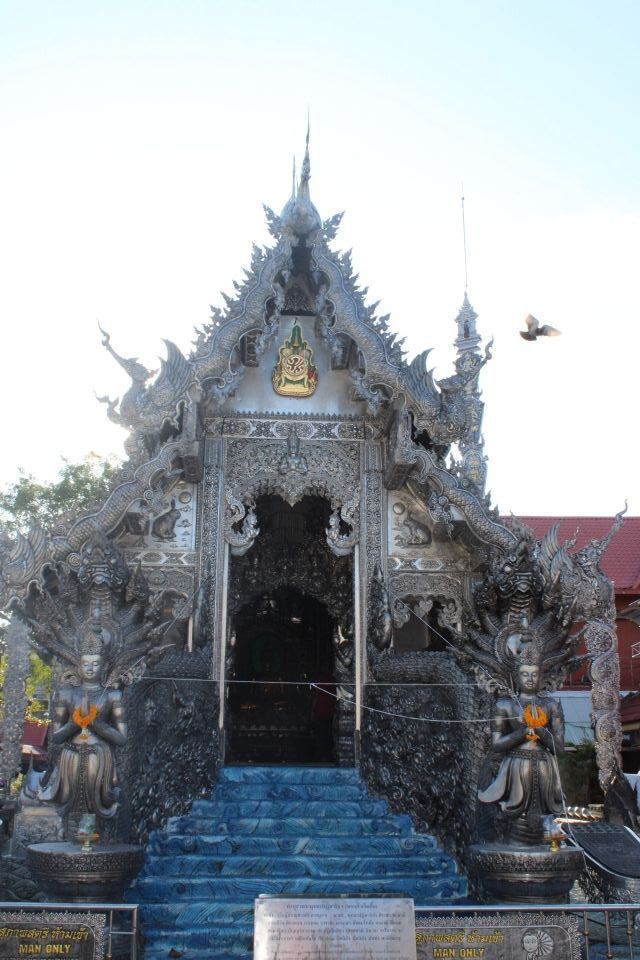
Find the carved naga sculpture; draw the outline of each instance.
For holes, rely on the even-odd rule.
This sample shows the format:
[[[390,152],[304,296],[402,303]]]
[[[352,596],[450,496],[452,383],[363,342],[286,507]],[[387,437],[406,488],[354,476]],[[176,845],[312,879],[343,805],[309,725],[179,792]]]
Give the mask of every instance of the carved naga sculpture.
[[[53,697],[51,765],[41,784],[38,799],[55,804],[64,818],[68,835],[82,814],[95,814],[99,822],[112,820],[118,812],[120,799],[115,750],[127,741],[127,727],[121,689],[141,677],[149,663],[171,644],[161,645],[161,637],[175,621],[163,619],[163,609],[178,598],[164,592],[150,602],[150,589],[139,569],[132,575],[122,557],[107,538],[96,533],[81,549],[73,573],[68,565],[62,565],[46,584],[35,590],[20,609],[20,614],[30,623],[34,647],[48,662],[57,661],[57,682]]]
[[[169,435],[175,435],[179,428],[179,402],[186,395],[193,376],[192,366],[175,344],[168,340],[164,341],[167,348],[167,360],[161,360],[160,374],[154,382],[148,386],[148,381],[158,372],[149,370],[135,358],[122,358],[111,346],[110,335],[100,327],[103,338],[103,345],[133,381],[120,402],[106,397],[97,397],[100,402],[107,404],[107,415],[113,422],[133,432],[124,443],[127,453],[134,459],[142,454],[153,455],[158,447],[164,427],[169,428]]]
[[[404,377],[408,393],[408,407],[413,410],[417,429],[427,429],[432,441],[448,445],[463,438],[473,426],[472,406],[469,393],[476,384],[481,370],[491,358],[492,340],[486,347],[484,357],[476,353],[466,353],[456,359],[456,373],[439,381],[434,380],[433,370],[428,369],[427,364],[430,349],[416,356],[406,370]]]
[[[38,524],[34,524],[26,534],[18,533],[15,540],[11,540],[4,532],[0,532],[0,607],[5,608],[12,599],[23,590],[27,588],[30,582],[35,582],[39,579],[42,567],[47,558],[48,540],[44,530]]]
[[[546,819],[561,811],[561,793],[555,756],[563,750],[564,738],[561,704],[544,692],[559,688],[567,674],[585,659],[595,658],[591,670],[594,685],[592,694],[596,745],[602,788],[619,779],[620,726],[617,711],[617,674],[614,644],[611,585],[599,568],[599,560],[622,520],[619,514],[609,535],[572,554],[575,539],[558,546],[556,524],[538,543],[532,531],[514,519],[510,525],[518,540],[515,547],[496,554],[489,573],[475,591],[473,610],[467,610],[466,642],[461,641],[456,655],[463,665],[475,674],[481,685],[497,694],[492,731],[492,752],[488,758],[478,797],[482,803],[499,805],[508,842],[540,843]],[[584,637],[587,654],[576,657],[577,645]],[[598,660],[603,661],[602,675],[597,675]]]
[[[369,607],[370,613],[367,642],[369,659],[371,663],[375,663],[383,652],[390,648],[393,634],[393,623],[388,592],[380,565],[376,564],[370,587]]]

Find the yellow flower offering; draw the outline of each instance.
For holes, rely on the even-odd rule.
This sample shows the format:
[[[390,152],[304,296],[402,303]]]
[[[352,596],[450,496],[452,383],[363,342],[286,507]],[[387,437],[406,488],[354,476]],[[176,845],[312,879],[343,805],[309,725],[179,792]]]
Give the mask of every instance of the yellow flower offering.
[[[536,728],[544,727],[548,721],[547,714],[539,707],[535,705],[527,704],[524,709],[522,719],[527,727],[526,739],[533,740],[539,739],[535,731]]]

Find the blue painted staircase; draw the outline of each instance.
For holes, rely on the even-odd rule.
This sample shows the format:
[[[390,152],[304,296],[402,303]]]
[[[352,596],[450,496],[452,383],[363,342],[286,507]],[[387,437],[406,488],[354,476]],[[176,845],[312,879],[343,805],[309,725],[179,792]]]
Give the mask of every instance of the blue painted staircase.
[[[185,959],[227,960],[252,957],[254,901],[260,894],[394,894],[413,897],[416,903],[455,902],[466,894],[466,879],[457,873],[454,860],[440,849],[432,836],[415,833],[409,816],[389,814],[386,802],[372,798],[355,770],[331,767],[223,767],[211,799],[194,802],[190,815],[170,819],[165,830],[151,835],[144,868],[127,898],[140,903],[145,941],[144,960],[159,960],[181,952]]]

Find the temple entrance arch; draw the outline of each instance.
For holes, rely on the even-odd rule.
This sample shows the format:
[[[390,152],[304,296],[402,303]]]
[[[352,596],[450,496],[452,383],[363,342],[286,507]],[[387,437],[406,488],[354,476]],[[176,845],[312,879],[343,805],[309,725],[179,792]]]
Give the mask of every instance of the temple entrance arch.
[[[332,639],[334,620],[323,604],[292,587],[282,587],[260,597],[241,608],[234,618],[233,627],[235,636],[233,678],[229,685],[228,712],[229,746],[227,759],[232,762],[281,763],[329,763],[335,760],[333,741],[333,718],[335,711]],[[322,686],[322,691],[309,686],[314,682]]]
[[[227,762],[286,763],[326,763],[341,760],[335,744],[338,721],[335,696],[335,681],[344,682],[344,667],[339,665],[337,678],[334,641],[340,628],[343,637],[353,633],[353,563],[351,554],[335,553],[330,544],[332,505],[326,497],[308,493],[292,506],[277,494],[264,494],[256,499],[255,512],[258,534],[248,552],[230,559],[228,594],[228,636],[225,663],[226,695]],[[344,753],[344,721],[341,725],[341,749]]]

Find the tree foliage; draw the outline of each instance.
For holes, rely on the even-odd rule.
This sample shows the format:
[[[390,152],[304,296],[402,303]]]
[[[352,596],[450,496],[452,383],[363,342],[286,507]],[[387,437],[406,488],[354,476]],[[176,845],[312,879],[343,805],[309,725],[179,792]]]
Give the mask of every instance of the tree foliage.
[[[43,662],[37,654],[32,651],[29,656],[29,672],[25,680],[25,694],[27,701],[25,719],[37,723],[43,723],[44,705],[42,701],[49,699],[51,690],[52,668]],[[6,667],[6,657],[0,654],[0,720],[3,716],[4,706],[3,690]]]
[[[106,496],[119,469],[119,463],[113,459],[102,459],[93,453],[78,463],[71,463],[65,460],[56,480],[50,483],[42,483],[19,468],[17,480],[0,491],[0,525],[9,536],[24,531],[36,521],[47,529],[64,514],[79,511]]]
[[[41,483],[19,468],[17,480],[0,491],[0,527],[5,534],[13,535],[25,531],[36,522],[49,529],[61,516],[70,513],[77,513],[106,496],[119,469],[119,463],[114,459],[102,459],[93,453],[78,463],[71,463],[65,460],[56,480],[50,483]],[[28,701],[26,719],[37,720],[41,717],[38,695],[49,696],[51,681],[51,669],[35,653],[31,653],[29,673],[26,679],[25,690]],[[4,683],[7,618],[0,612],[0,712],[2,708],[1,689]]]
[[[602,798],[597,776],[598,772],[594,742],[585,739],[566,751],[558,757],[562,785],[568,805],[585,806],[593,802],[601,802]]]

